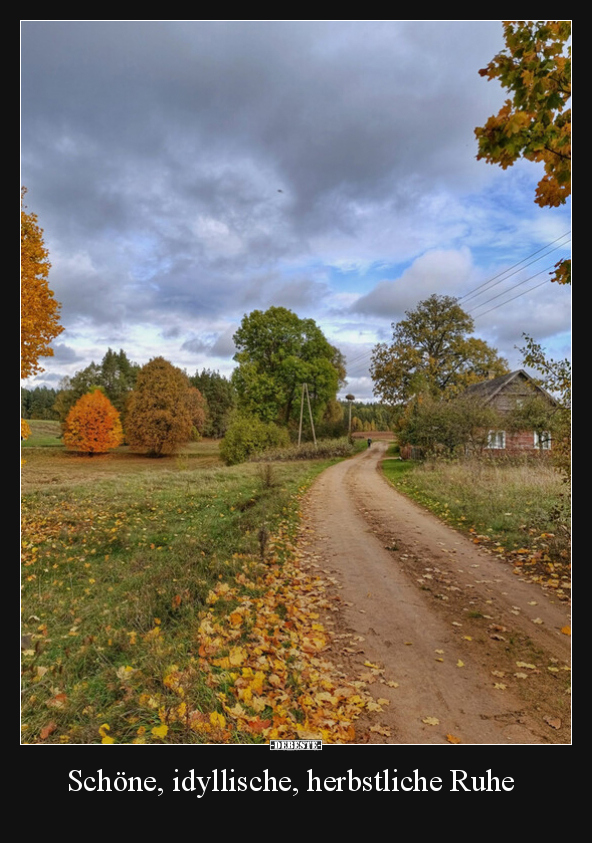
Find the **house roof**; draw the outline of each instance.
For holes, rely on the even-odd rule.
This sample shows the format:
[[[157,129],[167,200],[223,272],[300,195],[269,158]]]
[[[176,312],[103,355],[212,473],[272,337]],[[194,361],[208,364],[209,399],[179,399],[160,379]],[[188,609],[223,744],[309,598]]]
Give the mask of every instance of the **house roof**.
[[[482,399],[486,404],[490,401],[508,385],[514,380],[522,377],[528,381],[534,388],[554,404],[556,404],[555,400],[548,392],[538,385],[532,377],[524,370],[520,369],[502,376],[477,383],[470,386],[466,389],[464,394],[474,396]]]

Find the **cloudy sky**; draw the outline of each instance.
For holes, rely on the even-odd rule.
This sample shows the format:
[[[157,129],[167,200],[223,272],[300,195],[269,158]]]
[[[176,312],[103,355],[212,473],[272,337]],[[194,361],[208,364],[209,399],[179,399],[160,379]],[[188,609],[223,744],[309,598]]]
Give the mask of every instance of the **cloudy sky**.
[[[571,206],[543,210],[532,201],[542,168],[524,161],[505,171],[477,160],[474,130],[503,105],[505,90],[477,74],[504,45],[501,21],[23,21],[22,26],[21,183],[28,188],[26,205],[38,215],[52,263],[50,285],[62,305],[63,333],[54,342],[55,357],[41,360],[47,371],[24,384],[57,387],[61,378],[101,359],[109,346],[141,364],[160,354],[191,374],[206,367],[229,375],[234,365],[232,336],[245,313],[279,304],[314,320],[348,360],[348,390],[361,399],[373,399],[368,368],[372,346],[393,336],[391,324],[432,293],[456,296],[475,321],[475,333],[497,348],[518,369],[523,331],[533,336],[556,357],[570,356],[570,291],[546,281],[554,264],[570,252]]]

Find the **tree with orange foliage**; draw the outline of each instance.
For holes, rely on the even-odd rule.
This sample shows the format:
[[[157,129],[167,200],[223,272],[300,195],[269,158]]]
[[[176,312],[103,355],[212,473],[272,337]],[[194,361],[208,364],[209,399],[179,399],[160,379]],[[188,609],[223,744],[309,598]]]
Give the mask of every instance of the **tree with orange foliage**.
[[[201,434],[205,421],[205,403],[200,392],[191,386],[187,375],[162,357],[157,357],[145,364],[138,374],[134,391],[130,394],[126,416],[126,437],[132,450],[144,451],[153,456],[161,456],[175,452],[179,446],[190,441],[194,428]]]
[[[81,397],[69,412],[65,422],[64,439],[66,448],[91,455],[97,453],[105,453],[109,450],[115,448],[123,442],[123,433],[119,414],[102,390],[98,388],[93,391]]]
[[[64,330],[59,323],[59,312],[61,305],[55,300],[53,291],[49,288],[47,278],[51,264],[48,260],[48,251],[45,247],[43,239],[43,231],[37,223],[37,215],[33,213],[26,213],[23,201],[27,189],[23,187],[21,191],[21,378],[25,379],[45,371],[38,363],[39,357],[54,356],[50,342]]]
[[[507,168],[520,158],[543,163],[545,174],[538,183],[534,202],[543,207],[556,207],[564,204],[571,193],[571,109],[566,107],[571,97],[571,47],[567,44],[571,35],[571,21],[503,21],[506,48],[495,56],[479,73],[490,80],[496,78],[512,95],[496,115],[489,118],[484,126],[474,129],[479,144],[477,158]],[[558,263],[552,280],[562,284],[571,283],[571,261],[565,260]]]

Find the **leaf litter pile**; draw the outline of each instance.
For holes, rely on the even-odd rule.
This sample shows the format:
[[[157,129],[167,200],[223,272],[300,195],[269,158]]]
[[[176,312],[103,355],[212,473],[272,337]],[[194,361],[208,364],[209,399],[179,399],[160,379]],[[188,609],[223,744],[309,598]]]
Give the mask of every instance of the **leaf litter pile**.
[[[289,487],[254,488],[253,468],[229,471],[189,493],[186,478],[171,490],[162,479],[159,487],[139,492],[138,480],[125,503],[108,489],[102,496],[94,490],[28,496],[23,505],[22,740],[27,743],[263,743],[275,738],[320,738],[331,744],[356,740],[355,720],[362,714],[382,709],[365,691],[364,683],[347,681],[329,655],[331,636],[322,619],[336,605],[327,581],[313,572],[295,545],[301,495],[320,466],[303,466]],[[264,514],[269,530],[256,529]]]

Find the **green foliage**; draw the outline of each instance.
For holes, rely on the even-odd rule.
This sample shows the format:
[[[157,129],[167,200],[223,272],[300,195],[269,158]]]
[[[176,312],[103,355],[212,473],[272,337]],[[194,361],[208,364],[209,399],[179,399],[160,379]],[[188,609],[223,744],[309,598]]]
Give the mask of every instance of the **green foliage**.
[[[374,393],[387,404],[396,405],[406,401],[414,395],[427,394],[434,397],[455,395],[471,384],[484,379],[490,375],[497,376],[508,372],[507,362],[482,340],[468,336],[473,330],[473,319],[459,306],[456,297],[434,295],[419,303],[415,309],[407,312],[404,320],[392,324],[393,338],[391,344],[379,343],[373,350],[370,370],[374,383]]]
[[[305,442],[299,446],[294,444],[288,447],[274,448],[256,454],[250,460],[261,462],[271,461],[276,462],[302,460],[342,458],[352,455],[355,449],[346,436],[338,439],[318,439],[316,445],[312,442]]]
[[[489,118],[484,126],[475,129],[479,151],[477,158],[506,168],[522,157],[530,161],[544,163],[545,174],[537,186],[535,202],[542,207],[554,207],[564,204],[571,191],[571,109],[565,108],[571,96],[571,47],[565,47],[571,35],[571,21],[503,21],[506,48],[478,73],[490,80],[496,78],[513,96],[507,99],[498,114]],[[563,261],[558,264],[554,279],[561,283],[571,283],[571,261]]]
[[[541,346],[528,336],[524,334],[526,345],[521,350],[525,366],[539,372],[539,385],[552,395],[556,402],[555,407],[547,408],[545,417],[545,409],[537,403],[525,407],[523,412],[528,413],[540,424],[548,420],[548,426],[541,429],[551,431],[553,439],[552,458],[557,469],[569,480],[571,476],[571,364],[568,359],[558,360],[548,358]]]
[[[61,389],[57,395],[54,405],[54,409],[63,424],[70,410],[82,396],[89,392],[92,387],[100,386],[119,413],[125,425],[126,402],[134,386],[140,368],[138,364],[130,362],[125,352],[121,349],[118,354],[109,348],[99,365],[93,362],[88,367],[76,373],[70,378],[64,378],[60,385]]]
[[[224,436],[230,420],[231,413],[235,409],[237,401],[236,392],[231,382],[218,372],[203,369],[201,374],[196,371],[195,375],[190,378],[192,385],[197,388],[204,397],[207,403],[206,419],[203,434],[207,437],[220,438]]]
[[[481,449],[486,445],[488,430],[498,427],[500,423],[497,413],[477,400],[462,397],[449,401],[434,399],[430,397],[420,397],[411,402],[398,420],[397,429],[399,442],[403,445],[408,444],[422,448],[425,455],[434,455],[443,454],[450,457],[456,454],[464,454],[468,448],[472,451]]]
[[[21,416],[27,419],[50,420],[57,420],[59,417],[54,407],[57,394],[56,390],[48,387],[36,387],[32,389],[21,389]]]
[[[191,440],[193,428],[203,427],[205,419],[204,403],[198,390],[191,386],[185,373],[161,357],[153,359],[143,367],[138,374],[135,389],[130,395],[125,429],[127,440],[133,450],[146,451],[149,455],[158,456],[173,453],[177,450],[178,446]]]
[[[232,465],[244,462],[254,455],[259,454],[271,448],[284,448],[289,446],[290,440],[287,430],[278,426],[272,422],[264,422],[259,417],[242,414],[236,414],[228,428],[220,446],[220,455],[227,465]]]
[[[257,416],[264,421],[285,424],[298,420],[302,382],[308,384],[315,421],[321,421],[330,401],[335,398],[340,384],[345,376],[344,360],[340,352],[327,341],[320,329],[312,319],[300,319],[294,312],[282,307],[272,307],[264,312],[256,310],[245,316],[233,339],[238,350],[233,359],[239,364],[231,376],[238,395],[238,405],[242,412]]]

